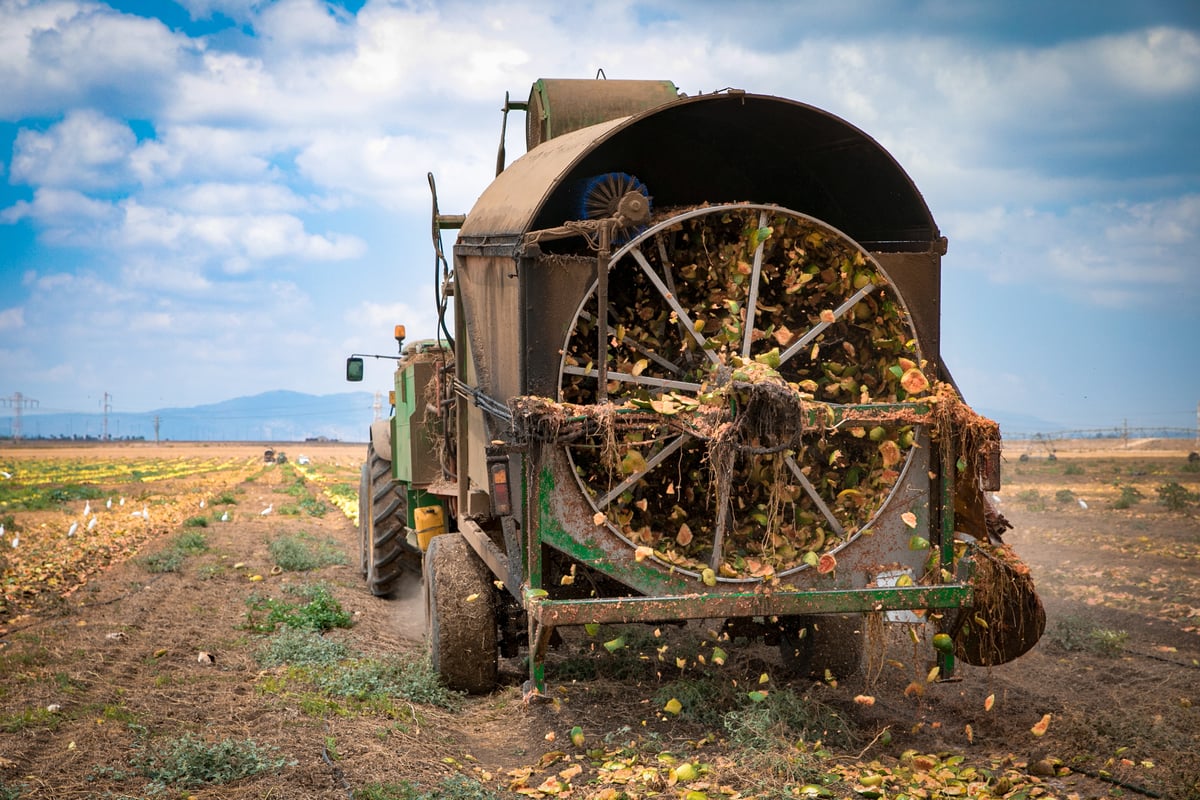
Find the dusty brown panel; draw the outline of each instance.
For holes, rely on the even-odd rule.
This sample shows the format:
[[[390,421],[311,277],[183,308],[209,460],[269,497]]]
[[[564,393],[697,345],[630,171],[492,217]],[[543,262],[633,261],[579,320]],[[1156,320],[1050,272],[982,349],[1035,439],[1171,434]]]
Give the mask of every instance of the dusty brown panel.
[[[526,154],[507,167],[483,192],[468,215],[458,235],[455,249],[457,253],[462,245],[473,246],[482,245],[504,236],[522,234],[529,230],[531,221],[550,190],[556,186],[570,165],[607,133],[625,121],[620,119],[563,135]]]
[[[893,281],[911,316],[924,357],[938,365],[938,371],[942,370],[940,351],[940,256],[933,252],[915,253],[876,252],[872,253]]]
[[[514,259],[498,256],[457,256],[456,263],[458,290],[475,365],[476,385],[496,400],[503,402],[520,393],[519,286]]]
[[[595,257],[530,259],[523,261],[525,297],[526,394],[557,398],[561,353],[579,305],[595,281],[596,271]]]
[[[531,150],[550,139],[581,128],[647,110],[677,99],[679,91],[671,81],[629,80],[540,79],[532,87],[527,115],[527,148]]]

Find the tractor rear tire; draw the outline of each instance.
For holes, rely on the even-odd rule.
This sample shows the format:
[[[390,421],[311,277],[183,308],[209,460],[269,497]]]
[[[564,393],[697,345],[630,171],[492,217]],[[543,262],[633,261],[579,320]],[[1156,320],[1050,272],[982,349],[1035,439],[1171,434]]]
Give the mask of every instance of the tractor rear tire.
[[[359,552],[359,564],[360,576],[365,579],[368,575],[370,542],[370,526],[367,521],[370,515],[369,499],[371,488],[369,465],[365,460],[360,470],[360,481],[358,498]]]
[[[846,679],[860,670],[864,647],[864,619],[862,614],[825,614],[780,617],[781,633],[778,646],[785,666],[792,674],[824,680],[828,674],[836,679]]]
[[[416,569],[420,556],[406,541],[408,509],[405,487],[392,480],[390,462],[379,455],[371,444],[368,448],[364,479],[367,484],[365,508],[360,508],[360,536],[366,581],[373,595],[382,597],[392,595],[402,577],[406,566]]]
[[[449,688],[473,694],[487,693],[496,687],[498,670],[498,647],[496,605],[493,575],[460,533],[449,533],[433,537],[425,553],[424,572],[427,630],[432,666]]]

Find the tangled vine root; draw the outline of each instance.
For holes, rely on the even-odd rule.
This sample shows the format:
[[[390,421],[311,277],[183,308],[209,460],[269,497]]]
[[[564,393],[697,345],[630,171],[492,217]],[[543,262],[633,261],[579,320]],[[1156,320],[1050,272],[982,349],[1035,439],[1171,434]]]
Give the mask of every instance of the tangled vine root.
[[[979,543],[974,551],[975,573],[972,580],[974,595],[974,605],[962,612],[960,629],[955,637],[955,654],[959,659],[976,666],[994,666],[1012,661],[1032,648],[1044,631],[1046,621],[1044,608],[1036,592],[1029,569],[1007,545],[994,545]]]
[[[713,568],[726,577],[776,573],[791,569],[853,538],[882,504],[895,484],[918,427],[929,431],[950,473],[956,473],[956,519],[962,516],[964,531],[979,539],[987,538],[986,502],[974,478],[999,444],[998,427],[963,404],[950,384],[936,383],[929,394],[902,404],[839,405],[819,402],[764,364],[744,363],[728,375],[721,368],[710,389],[689,397],[673,392],[652,399],[628,398],[622,402],[574,403],[533,396],[511,398],[511,438],[535,454],[543,444],[567,448],[587,490],[599,495],[634,475],[635,481],[601,510],[630,542],[653,547],[659,558],[689,569]],[[646,467],[648,454],[672,441],[678,452],[663,466]],[[819,492],[831,511],[821,513],[811,495]],[[837,516],[841,530],[831,530],[824,519],[829,512]],[[746,487],[733,502],[734,485]],[[720,564],[706,554],[721,551]]]
[[[865,624],[864,631],[866,658],[865,675],[867,686],[873,686],[879,678],[882,673],[885,662],[885,655],[887,642],[884,612],[880,611],[873,611],[865,614]]]

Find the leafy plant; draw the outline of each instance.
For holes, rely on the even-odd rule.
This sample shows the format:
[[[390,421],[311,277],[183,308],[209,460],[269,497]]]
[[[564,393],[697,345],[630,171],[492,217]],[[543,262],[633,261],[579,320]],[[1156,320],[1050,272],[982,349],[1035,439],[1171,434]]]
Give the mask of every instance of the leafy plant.
[[[141,558],[139,563],[149,572],[157,574],[179,572],[186,558],[186,554],[169,548],[158,552],[149,554]]]
[[[285,493],[297,498],[303,497],[308,494],[306,480],[303,476],[298,475],[293,482],[282,491]]]
[[[1159,486],[1156,491],[1159,497],[1159,503],[1165,506],[1169,511],[1185,511],[1190,504],[1200,499],[1200,494],[1190,492],[1177,482],[1170,482]]]
[[[131,766],[160,790],[168,786],[191,788],[224,783],[293,766],[296,762],[277,755],[275,747],[259,745],[251,739],[240,740],[226,739],[213,744],[187,733],[179,737],[156,743],[132,758]]]
[[[777,689],[758,702],[748,698],[743,700],[741,706],[724,714],[724,725],[735,743],[747,749],[763,748],[783,743],[790,747],[799,738],[823,742],[835,746],[853,746],[858,738],[851,723],[840,715],[837,710],[816,698],[799,693],[791,689]]]
[[[323,517],[328,509],[328,505],[324,502],[311,497],[305,497],[299,502],[299,507],[310,516],[317,517]]]
[[[427,658],[407,657],[395,657],[383,660],[367,658],[344,663],[333,669],[322,671],[316,678],[317,687],[329,695],[353,698],[361,700],[380,697],[401,697],[412,702],[452,709],[459,705],[459,696],[443,685]]]
[[[271,541],[267,547],[274,563],[285,571],[311,571],[325,566],[346,564],[346,556],[333,539],[328,537],[316,541],[310,536],[302,532],[295,535],[285,535]]]
[[[62,720],[61,716],[41,707],[36,708],[30,708],[0,716],[0,732],[15,733],[32,728],[55,730]]]
[[[1114,657],[1122,653],[1128,641],[1129,636],[1128,631],[1098,628],[1091,632],[1091,649],[1098,654]]]
[[[1113,502],[1113,507],[1117,509],[1128,509],[1142,500],[1144,496],[1136,487],[1126,485],[1120,486],[1120,494],[1117,500]]]
[[[308,602],[300,605],[254,595],[246,601],[251,610],[247,612],[248,626],[253,629],[265,632],[272,632],[281,624],[293,628],[317,631],[352,627],[352,616],[343,609],[327,587],[318,585],[310,587],[299,587],[290,591],[306,596]],[[259,614],[266,614],[261,619]]]
[[[332,497],[336,498],[357,499],[357,488],[348,483],[340,483],[328,486],[325,491]]]
[[[1063,471],[1064,475],[1076,476],[1085,474],[1085,470],[1083,466],[1075,463],[1067,463],[1065,466]]]
[[[148,572],[157,573],[178,572],[182,567],[188,556],[205,552],[208,548],[207,542],[203,533],[199,531],[186,531],[178,535],[162,550],[148,555],[140,559],[140,563]]]
[[[1072,502],[1076,500],[1076,495],[1071,489],[1058,489],[1054,497],[1059,504],[1064,504]]]
[[[172,547],[190,555],[202,553],[208,550],[208,545],[205,535],[201,532],[197,531],[182,532],[174,538]]]
[[[202,516],[195,516],[185,520],[183,523],[183,527],[207,527],[209,523],[208,517]]]
[[[821,780],[825,773],[823,752],[816,743],[813,748],[804,747],[803,742],[825,743],[838,747],[851,747],[858,738],[851,724],[833,708],[815,698],[787,689],[772,691],[759,701],[744,700],[742,706],[725,714],[723,722],[731,742],[742,752],[739,759],[761,775],[768,786],[776,787],[782,784],[813,783]],[[792,794],[778,793],[780,797]],[[775,791],[764,786],[765,791]]]
[[[1025,504],[1028,511],[1040,511],[1045,510],[1045,502],[1038,490],[1034,489],[1027,489],[1022,491],[1016,496],[1016,500]]]
[[[1069,651],[1087,651],[1099,655],[1116,656],[1121,654],[1128,640],[1128,632],[1096,627],[1086,620],[1077,616],[1066,616],[1058,619],[1047,633],[1049,639],[1063,649]]]
[[[102,491],[94,486],[75,483],[70,483],[32,488],[6,482],[0,483],[0,502],[5,503],[7,508],[14,510],[35,511],[53,509],[71,501],[97,499],[103,495]]]
[[[301,666],[330,666],[338,663],[350,655],[349,649],[343,644],[326,638],[315,630],[284,627],[260,646],[256,655],[258,663],[265,668],[287,664]]]

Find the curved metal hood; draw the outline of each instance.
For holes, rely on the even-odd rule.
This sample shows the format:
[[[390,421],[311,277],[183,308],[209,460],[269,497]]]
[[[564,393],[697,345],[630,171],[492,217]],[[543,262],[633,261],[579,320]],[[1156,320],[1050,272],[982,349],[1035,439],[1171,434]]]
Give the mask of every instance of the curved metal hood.
[[[879,143],[853,125],[823,110],[784,98],[731,92],[683,99],[643,112],[567,133],[538,146],[511,164],[480,196],[459,233],[458,242],[469,247],[515,242],[525,233],[579,218],[579,187],[591,176],[612,172],[632,173],[648,186],[656,208],[706,203],[746,201],[777,204],[815,216],[844,231],[869,250],[924,253],[941,237],[925,201],[907,173]]]

